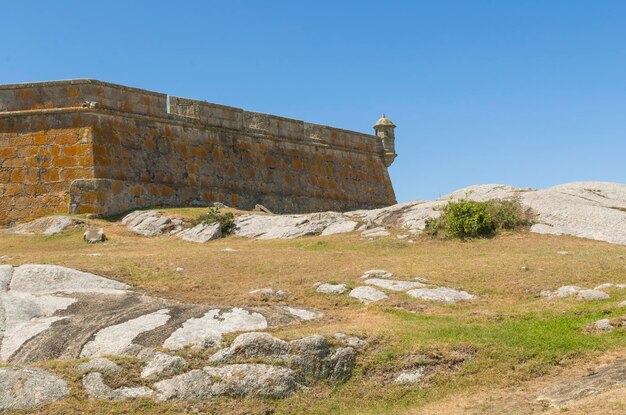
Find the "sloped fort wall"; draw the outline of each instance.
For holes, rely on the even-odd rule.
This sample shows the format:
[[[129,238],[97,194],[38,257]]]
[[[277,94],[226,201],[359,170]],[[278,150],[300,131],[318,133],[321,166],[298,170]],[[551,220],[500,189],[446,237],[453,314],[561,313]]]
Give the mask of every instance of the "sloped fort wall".
[[[204,205],[219,201],[231,206],[248,209],[259,203],[276,212],[305,212],[379,207],[395,203],[395,196],[385,164],[381,139],[375,136],[197,101],[91,80],[64,81],[0,86],[0,225],[54,213],[89,213],[111,215],[142,207]]]

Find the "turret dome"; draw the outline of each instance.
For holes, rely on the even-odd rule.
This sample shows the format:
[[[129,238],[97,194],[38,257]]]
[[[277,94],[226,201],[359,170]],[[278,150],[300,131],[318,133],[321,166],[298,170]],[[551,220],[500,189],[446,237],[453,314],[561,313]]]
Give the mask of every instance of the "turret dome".
[[[382,114],[381,118],[378,120],[374,126],[375,129],[378,126],[387,126],[396,127],[396,125],[389,119],[384,115],[386,114]]]

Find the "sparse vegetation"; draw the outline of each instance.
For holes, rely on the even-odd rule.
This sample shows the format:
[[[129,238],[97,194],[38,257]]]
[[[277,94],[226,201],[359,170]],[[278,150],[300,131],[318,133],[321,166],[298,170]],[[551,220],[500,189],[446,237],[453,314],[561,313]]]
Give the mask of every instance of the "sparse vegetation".
[[[624,312],[613,305],[626,299],[624,290],[611,290],[611,299],[594,302],[581,302],[574,299],[547,300],[536,295],[542,290],[572,284],[591,288],[605,282],[621,283],[626,277],[626,247],[572,237],[503,232],[497,239],[477,239],[469,244],[453,239],[418,238],[411,244],[391,237],[370,241],[353,234],[269,241],[229,238],[198,245],[170,238],[143,238],[129,233],[124,226],[97,219],[94,224],[104,226],[112,243],[95,246],[83,243],[80,232],[69,232],[58,238],[7,234],[0,234],[1,253],[11,258],[0,263],[50,263],[80,269],[125,282],[149,294],[188,303],[263,306],[263,301],[247,294],[252,290],[270,285],[290,292],[288,304],[323,312],[326,317],[303,324],[284,325],[271,331],[274,336],[288,340],[319,333],[330,339],[339,331],[364,338],[370,343],[358,356],[356,373],[346,384],[336,387],[321,383],[284,400],[227,398],[206,402],[161,402],[149,400],[107,401],[88,399],[83,388],[77,360],[43,362],[38,365],[67,379],[72,389],[70,398],[32,411],[16,411],[43,415],[224,413],[229,415],[296,414],[371,415],[445,413],[462,406],[467,413],[542,413],[542,404],[535,401],[537,389],[549,379],[592,366],[600,359],[622,353],[626,345],[624,330],[595,336],[584,333],[584,327],[601,318],[619,318]],[[380,304],[362,306],[346,296],[316,295],[312,284],[318,281],[360,285],[363,271],[380,268],[392,271],[400,280],[417,276],[467,290],[480,296],[479,300],[455,305],[421,302],[398,295]],[[397,371],[428,362],[441,363],[423,386],[396,385],[389,381]],[[105,377],[110,386],[152,385],[139,377],[140,365],[135,359],[117,359],[129,372]],[[189,362],[187,369],[206,366],[212,351],[184,350],[177,353]],[[597,413],[620,413],[616,401],[594,400]],[[189,209],[189,218],[205,213],[205,209]],[[179,265],[185,268],[184,278],[173,270]],[[220,252],[225,247],[237,248],[239,253]],[[223,343],[228,345],[237,334],[226,335]],[[458,362],[457,354],[472,358]],[[569,251],[573,255],[558,255],[557,251]],[[103,256],[87,256],[99,251]]]
[[[217,207],[210,207],[207,213],[202,214],[193,220],[192,222],[194,226],[200,224],[211,224],[217,222],[220,224],[221,230],[223,235],[226,235],[230,233],[234,225],[234,214],[231,212],[223,212]]]
[[[442,208],[441,216],[427,221],[426,226],[426,233],[431,236],[438,237],[466,238],[489,237],[503,230],[510,231],[526,229],[533,223],[532,212],[524,208],[518,200],[492,200],[481,202],[464,199],[456,201],[449,201],[447,205]]]

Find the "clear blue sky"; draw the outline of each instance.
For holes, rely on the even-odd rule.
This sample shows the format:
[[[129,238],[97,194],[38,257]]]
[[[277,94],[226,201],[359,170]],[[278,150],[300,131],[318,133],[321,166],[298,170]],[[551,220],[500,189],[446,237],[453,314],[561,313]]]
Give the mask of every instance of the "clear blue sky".
[[[397,159],[390,172],[399,201],[437,197],[464,186],[479,183],[500,183],[539,188],[576,180],[626,181],[626,1],[576,0],[355,1],[233,0],[207,1],[0,1],[1,23],[0,83],[8,83],[75,78],[92,78],[366,132],[383,111],[397,124]]]

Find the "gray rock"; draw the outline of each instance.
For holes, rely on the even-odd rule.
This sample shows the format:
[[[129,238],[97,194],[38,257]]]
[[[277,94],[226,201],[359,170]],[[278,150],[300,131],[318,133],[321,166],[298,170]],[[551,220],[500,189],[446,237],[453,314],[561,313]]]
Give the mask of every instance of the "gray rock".
[[[561,298],[573,296],[583,289],[577,286],[563,286],[559,288],[550,296],[552,296]]]
[[[106,358],[94,358],[87,362],[83,363],[78,366],[78,370],[82,373],[97,372],[117,372],[121,371],[121,367],[112,361]]]
[[[120,356],[133,357],[137,357],[145,361],[144,354],[149,350],[155,350],[150,348],[149,348],[136,344],[132,343],[125,347],[119,354]],[[150,353],[150,358],[152,355]]]
[[[353,232],[356,228],[358,224],[357,222],[348,220],[344,220],[342,219],[330,224],[322,231],[321,235],[324,236]]]
[[[453,303],[461,301],[468,301],[478,298],[474,295],[466,292],[445,287],[439,287],[437,288],[421,288],[408,291],[407,294],[415,298],[430,301]]]
[[[616,289],[622,289],[626,288],[626,284],[617,284],[609,283],[605,283],[593,288],[596,290]]]
[[[8,233],[27,234],[55,235],[77,227],[83,223],[66,216],[50,216],[36,219],[36,220],[22,224],[16,226],[3,231]]]
[[[330,346],[327,340],[322,335],[314,335],[295,340],[289,342],[290,349],[290,353],[304,355],[308,359],[312,358],[320,360],[328,356],[330,351]]]
[[[531,209],[536,215],[537,224],[531,226],[531,232],[560,235],[570,235],[626,245],[626,212],[620,209],[626,208],[626,184],[601,182],[578,182],[556,186],[542,190],[522,189],[504,185],[484,185],[472,186],[458,190],[435,201],[419,201],[403,203],[379,209],[347,212],[344,216],[380,226],[386,226],[406,229],[411,233],[419,233],[424,230],[427,219],[439,217],[441,213],[438,209],[446,204],[449,199],[455,200],[462,198],[479,201],[495,199],[519,199],[523,207]]]
[[[349,336],[344,333],[339,332],[334,334],[334,338],[346,346],[351,347],[355,349],[359,349],[365,347],[367,344],[367,342],[355,336]]]
[[[153,211],[135,211],[127,215],[122,219],[121,223],[127,227],[132,232],[143,236],[152,237],[159,236],[163,234],[180,232],[183,228],[183,221],[178,218],[172,218],[158,211],[151,210]]]
[[[311,235],[319,235],[323,234],[327,235],[345,232],[350,232],[356,227],[357,223],[348,219],[339,213],[333,212],[323,212],[304,215],[277,215],[273,216],[261,215],[243,215],[236,218],[234,222],[234,235],[258,239],[291,239]]]
[[[596,290],[583,290],[579,291],[576,298],[579,300],[599,300],[608,299],[609,295],[606,293],[602,291]]]
[[[8,410],[31,409],[39,407],[64,398],[69,395],[69,388],[66,382],[55,375],[41,369],[27,368],[9,368],[5,367],[0,369],[0,410]]]
[[[352,347],[338,348],[333,355],[329,358],[331,371],[330,380],[334,383],[340,383],[345,381],[351,377],[356,361],[356,352]]]
[[[103,229],[101,228],[91,228],[84,232],[83,236],[83,240],[87,242],[88,243],[96,243],[103,242],[106,240],[106,236]]]
[[[201,348],[218,345],[224,333],[263,330],[270,325],[284,324],[294,320],[295,313],[304,318],[315,317],[314,312],[295,309],[291,312],[281,307],[264,307],[263,313],[241,308],[209,308],[203,305],[183,304],[174,301],[155,298],[130,290],[127,285],[92,274],[54,265],[24,265],[14,268],[9,265],[0,266],[0,361],[25,363],[56,358],[92,357],[106,355],[137,355],[148,346],[177,349],[187,346]]]
[[[381,288],[393,291],[406,291],[414,288],[427,286],[421,282],[393,280],[376,278],[371,278],[364,281],[365,284],[373,285]]]
[[[261,358],[276,360],[286,359],[291,352],[291,347],[287,342],[274,337],[267,333],[251,332],[253,333],[245,333],[240,335],[232,342],[230,347],[220,350],[209,358],[210,362],[226,363],[240,357],[249,359],[252,358],[256,359]]]
[[[317,335],[313,335],[300,339],[294,340],[289,343],[291,350],[291,354],[283,360],[288,366],[295,370],[304,377],[310,376],[317,380],[328,376],[329,372],[328,363],[326,360],[330,353],[330,346],[327,340],[323,336]]]
[[[213,387],[219,380],[210,374],[200,369],[195,369],[183,374],[155,383],[153,386],[157,393],[157,399],[164,401],[169,400],[208,400],[218,396]]]
[[[593,328],[598,331],[607,332],[614,330],[612,329],[614,328],[609,319],[602,319],[593,323]]]
[[[295,372],[291,369],[261,364],[237,364],[218,367],[207,367],[202,370],[193,370],[187,373],[156,383],[154,387],[158,392],[158,400],[206,400],[221,396],[244,397],[281,398],[287,397],[295,393],[297,385]]]
[[[189,229],[185,230],[181,232],[176,235],[177,237],[186,241],[198,243],[205,243],[211,240],[218,239],[222,237],[221,225],[217,222],[207,224],[199,224]]]
[[[153,376],[160,376],[166,374],[170,374],[182,368],[186,363],[185,359],[178,356],[173,356],[157,351],[147,362],[141,373],[141,377],[145,378]]]
[[[136,387],[132,388],[124,387],[116,389],[111,388],[105,384],[101,373],[94,372],[88,374],[83,377],[83,385],[89,397],[95,399],[123,400],[141,398],[154,398],[155,394],[153,390],[145,387]]]
[[[201,317],[188,319],[180,328],[175,331],[167,338],[163,344],[164,347],[170,350],[179,350],[186,346],[190,346],[197,349],[202,349],[220,344],[222,335],[233,332],[257,330],[268,328],[268,322],[266,318],[259,313],[239,308],[233,308],[231,309],[212,309],[208,311]]]
[[[279,398],[284,398],[290,396],[295,392],[297,385],[297,375],[293,370],[286,368],[268,365],[258,364],[237,364],[220,367],[207,367],[203,369],[210,375],[222,379],[214,387],[219,396],[246,397]]]
[[[13,267],[10,265],[0,265],[0,293],[5,292],[8,290],[10,282],[12,277],[13,271]],[[0,307],[1,310],[3,308],[1,307]]]
[[[558,406],[592,395],[600,393],[611,388],[626,386],[626,359],[622,359],[597,369],[593,373],[580,378],[569,380],[544,390],[537,400],[549,402],[552,406]]]
[[[320,293],[329,294],[335,294],[339,295],[344,293],[348,290],[345,284],[333,284],[325,283],[317,286],[316,291],[316,292]]]
[[[623,301],[617,304],[619,305],[616,306],[621,307],[626,307],[626,300]]]
[[[357,299],[364,303],[376,302],[387,298],[386,294],[372,287],[366,286],[360,286],[353,289],[349,294],[349,296]]]
[[[85,344],[81,352],[81,357],[87,357],[119,354],[127,348],[132,343],[135,338],[141,334],[155,329],[167,323],[170,318],[169,309],[162,309],[155,312],[138,317],[119,324],[114,325],[103,328],[95,334],[94,339]]]
[[[270,214],[272,214],[272,212],[264,206],[260,204],[256,204],[254,207],[253,211],[258,212],[262,212]]]
[[[257,289],[249,292],[249,294],[255,297],[262,299],[267,300],[271,298],[282,299],[280,300],[288,298],[288,293],[283,290],[276,290],[270,287],[265,287],[267,288]]]
[[[113,292],[117,294],[117,291],[130,289],[128,285],[92,274],[65,267],[53,265],[25,264],[14,269],[10,285],[10,289],[14,291],[33,293],[70,292],[95,292],[108,293]]]
[[[373,278],[391,278],[394,274],[385,270],[377,269],[372,269],[374,270],[369,270],[364,273],[361,277],[362,279]]]
[[[322,313],[306,309],[286,306],[282,306],[284,307],[279,307],[283,310],[294,316],[295,316],[302,320],[306,321],[316,319],[322,317],[323,315]]]
[[[394,383],[401,384],[415,384],[420,383],[423,379],[426,372],[425,367],[419,367],[409,371],[404,371],[398,374],[394,380]]]

